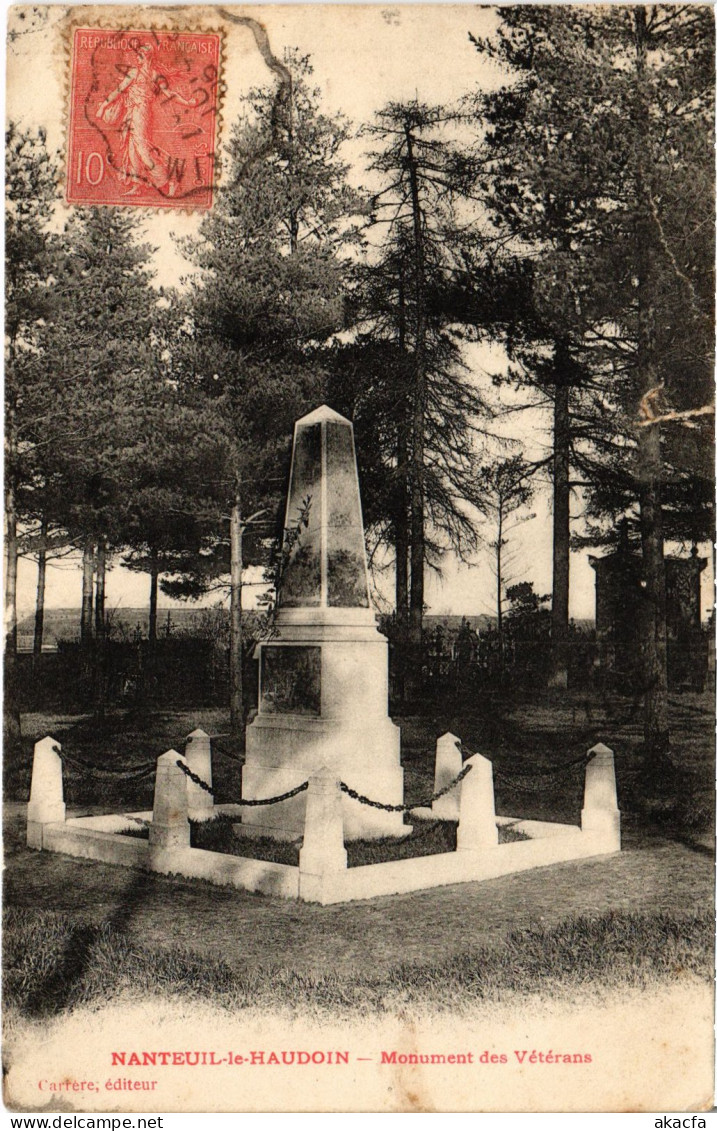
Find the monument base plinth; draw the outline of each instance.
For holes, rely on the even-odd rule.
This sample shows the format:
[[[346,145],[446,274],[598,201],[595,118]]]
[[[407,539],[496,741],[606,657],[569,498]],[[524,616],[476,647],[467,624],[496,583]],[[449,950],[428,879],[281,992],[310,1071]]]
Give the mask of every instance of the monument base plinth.
[[[344,720],[285,716],[258,716],[246,730],[246,759],[242,776],[242,798],[255,799],[280,795],[299,785],[324,764],[336,771],[336,777],[358,793],[385,804],[403,804],[403,772],[400,762],[400,730],[387,718],[361,724],[349,724]],[[243,836],[270,836],[283,840],[298,840],[303,836],[306,796],[304,792],[283,802],[243,810],[240,829]],[[345,839],[357,839],[406,836],[410,829],[404,823],[402,813],[394,813],[368,806],[344,794],[343,801]]]

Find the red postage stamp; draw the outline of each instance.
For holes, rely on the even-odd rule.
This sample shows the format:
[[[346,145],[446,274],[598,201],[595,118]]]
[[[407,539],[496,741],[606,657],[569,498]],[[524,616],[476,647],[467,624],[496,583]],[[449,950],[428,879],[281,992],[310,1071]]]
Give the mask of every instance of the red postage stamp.
[[[67,152],[67,202],[82,205],[102,204],[205,209],[212,206],[215,165],[219,90],[220,38],[219,33],[140,30],[75,29],[73,34],[69,129]]]

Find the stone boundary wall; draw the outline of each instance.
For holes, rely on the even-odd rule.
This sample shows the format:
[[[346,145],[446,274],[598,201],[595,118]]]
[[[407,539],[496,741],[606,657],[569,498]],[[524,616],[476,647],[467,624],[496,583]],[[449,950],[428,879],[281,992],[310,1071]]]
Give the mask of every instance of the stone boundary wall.
[[[43,850],[128,867],[135,867],[164,874],[204,880],[214,884],[234,887],[241,890],[299,899],[299,868],[291,866],[208,851],[194,848],[158,849],[145,840],[101,830],[97,827],[102,818],[76,818],[66,823],[46,826],[43,833]],[[88,827],[84,820],[93,821],[94,827]]]
[[[548,823],[530,822],[534,839],[501,845],[491,849],[445,853],[349,868],[306,881],[307,877],[298,867],[191,848],[153,850],[147,841],[98,829],[103,817],[70,819],[67,823],[47,825],[43,833],[43,849],[85,859],[202,880],[247,891],[328,905],[461,883],[483,881],[534,868],[611,853],[616,850],[600,834],[583,832],[577,827],[560,826],[562,835],[555,836]],[[542,824],[546,826],[542,837],[537,827]],[[93,822],[94,827],[85,825],[85,820]]]
[[[454,852],[357,867],[322,877],[320,890],[305,893],[300,880],[299,898],[326,905],[395,894],[399,894],[462,883],[483,881],[522,871],[567,861],[602,855],[612,851],[598,835],[584,833],[576,827],[573,835],[517,842],[475,852]]]

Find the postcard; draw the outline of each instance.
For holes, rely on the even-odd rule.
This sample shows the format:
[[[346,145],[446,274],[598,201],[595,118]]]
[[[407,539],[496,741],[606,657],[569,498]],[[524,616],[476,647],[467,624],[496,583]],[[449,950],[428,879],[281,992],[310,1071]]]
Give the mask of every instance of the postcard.
[[[192,1112],[684,1112],[698,1128],[714,1101],[714,17],[709,5],[519,5],[15,5],[7,20],[5,341],[4,1102],[9,1112],[145,1114]]]

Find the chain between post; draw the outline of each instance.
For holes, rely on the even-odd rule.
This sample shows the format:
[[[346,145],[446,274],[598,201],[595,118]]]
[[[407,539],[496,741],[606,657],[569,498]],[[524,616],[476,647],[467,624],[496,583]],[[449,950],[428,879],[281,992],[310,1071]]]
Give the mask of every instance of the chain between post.
[[[466,765],[458,775],[441,790],[436,792],[429,798],[419,802],[408,805],[394,805],[377,802],[355,791],[342,781],[339,783],[342,792],[346,793],[351,798],[371,807],[391,812],[409,812],[415,809],[430,806],[433,802],[446,794],[466,777],[472,766]],[[235,803],[247,807],[273,804],[287,800],[306,790],[309,785],[308,779],[295,788],[280,795],[268,798],[256,799],[242,799]],[[187,766],[182,760],[178,759],[176,764],[189,779],[206,792],[213,796],[213,789]]]
[[[560,764],[544,768],[521,768],[510,766],[505,768],[493,766],[495,776],[499,779],[525,784],[531,779],[544,779],[557,777],[564,773],[585,768],[592,759],[589,754],[583,754],[576,758]]]
[[[114,770],[95,766],[67,754],[55,746],[55,751],[61,759],[70,769],[96,777],[102,780],[138,780],[148,776],[154,772],[156,767],[156,762],[147,763],[124,770],[120,769]]]
[[[430,807],[432,803],[442,797],[463,780],[472,769],[472,765],[467,764],[455,778],[443,788],[433,794],[430,798],[411,804],[394,805],[377,802],[355,791],[342,781],[340,783],[341,790],[354,800],[371,807],[390,812],[410,812],[416,809]]]
[[[350,798],[370,807],[389,812],[410,812],[416,809],[429,807],[463,780],[473,766],[466,764],[461,771],[451,782],[428,798],[412,804],[393,805],[376,801],[360,793],[341,781],[340,788]],[[69,768],[105,780],[139,780],[150,775],[155,769],[155,763],[148,763],[125,770],[110,770],[94,766],[68,755],[55,747],[62,760]],[[509,781],[520,782],[531,778],[546,779],[579,768],[585,768],[591,759],[589,755],[583,755],[560,765],[539,769],[518,769],[514,767],[505,770],[497,769],[498,776]],[[270,805],[288,800],[306,790],[309,784],[308,780],[282,794],[267,798],[255,799],[240,799],[236,804],[247,807]],[[186,765],[182,760],[178,759],[176,764],[189,779],[213,797],[214,790]],[[462,746],[463,751],[470,756],[471,752]]]
[[[277,803],[291,798],[306,790],[309,784],[308,780],[283,794],[268,798],[256,799],[241,799],[233,804],[250,807],[267,805]],[[186,765],[182,760],[178,759],[175,763],[189,779],[210,795],[214,796],[213,789]]]

